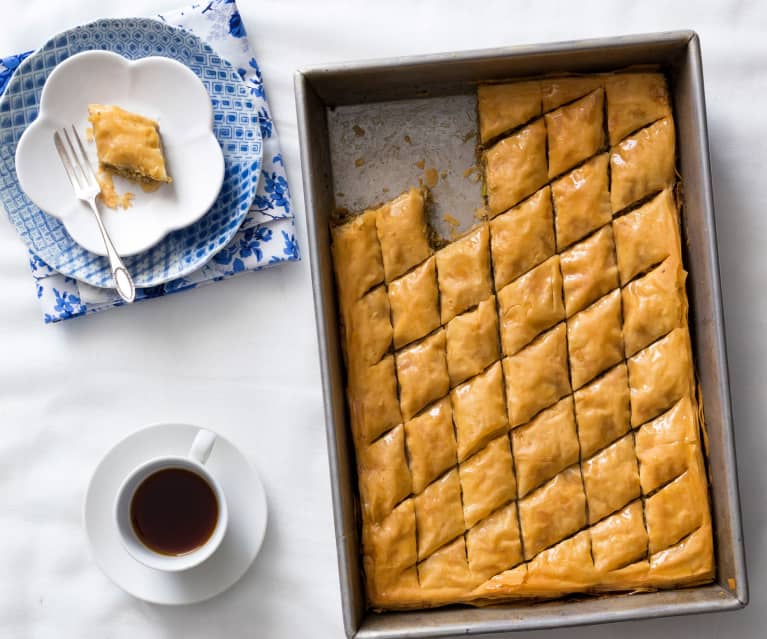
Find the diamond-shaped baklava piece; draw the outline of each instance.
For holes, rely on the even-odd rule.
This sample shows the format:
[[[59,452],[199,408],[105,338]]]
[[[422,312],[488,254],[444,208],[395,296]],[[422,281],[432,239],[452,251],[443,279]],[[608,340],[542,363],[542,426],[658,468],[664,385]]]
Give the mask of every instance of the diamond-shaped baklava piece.
[[[611,443],[629,431],[630,425],[630,413],[628,376],[625,364],[621,363],[602,376],[578,390],[574,394],[576,416],[582,457],[587,459],[595,452]]]
[[[424,211],[424,195],[421,190],[413,188],[387,203],[376,211],[376,226],[381,245],[384,269],[387,282],[393,280],[429,257],[431,253]]]
[[[659,266],[645,275],[631,282],[622,292],[623,297],[624,335],[627,356],[631,356],[657,339],[667,334],[673,329],[684,325],[686,320],[686,310],[684,302],[684,289],[685,273],[676,258],[670,256]]]
[[[687,328],[678,328],[665,337],[646,348],[628,360],[631,400],[632,426],[638,426],[652,419],[669,408],[685,395],[692,395],[694,387],[689,337]]]
[[[424,263],[405,275],[391,282],[388,291],[393,327],[394,348],[399,348],[426,335],[440,325],[440,320],[436,274],[436,263],[434,258],[430,258]]]
[[[550,178],[558,175],[598,152],[605,144],[603,120],[604,112],[604,91],[600,88],[582,98],[545,115],[546,125],[548,133],[548,156],[549,160],[548,173]]]
[[[675,137],[674,124],[671,118],[664,118],[632,135],[611,150],[611,203],[614,213],[649,195],[666,188],[675,182]]]
[[[451,386],[459,383],[479,373],[499,358],[497,315],[496,310],[495,297],[493,296],[479,304],[477,308],[456,317],[446,325],[447,349],[447,363]]]
[[[400,572],[395,572],[385,567],[370,573],[366,567],[366,570],[369,604],[375,608],[385,608],[396,605],[402,601],[413,601],[420,600],[423,592],[418,581],[417,567],[414,565]]]
[[[449,389],[449,380],[446,361],[446,342],[444,330],[441,329],[420,342],[401,351],[396,354],[397,373],[400,386],[400,399],[402,414],[405,419],[409,419],[429,403],[446,395]]]
[[[475,574],[483,579],[487,579],[522,562],[521,542],[518,523],[516,502],[512,502],[489,516],[470,529],[466,535],[466,545],[470,569]]]
[[[539,552],[577,531],[586,524],[586,502],[580,472],[577,466],[572,466],[555,477],[530,495],[519,501],[520,517],[525,555],[525,559],[530,559]]]
[[[573,402],[571,397],[566,397],[552,407],[541,412],[529,423],[512,431],[512,439],[519,495],[522,497],[569,466],[578,462],[579,456],[579,447],[573,411]]]
[[[689,397],[684,397],[669,410],[636,431],[636,450],[640,468],[640,478],[643,492],[647,494],[680,475],[686,470],[697,449],[698,439],[697,435],[698,423],[695,411]]]
[[[388,356],[373,366],[350,370],[349,396],[350,414],[353,431],[358,442],[366,444],[372,441],[392,427],[402,422],[402,418],[397,393],[397,382],[393,356]]]
[[[550,595],[557,595],[588,590],[597,579],[591,557],[590,530],[584,530],[545,550],[533,558],[528,565],[525,591],[531,596]]]
[[[550,187],[546,186],[519,205],[492,220],[490,226],[493,267],[496,291],[553,255],[555,251],[555,246]]]
[[[640,483],[632,435],[628,434],[596,455],[583,462],[582,469],[589,512],[590,523],[594,523],[609,514],[621,508],[640,495]]]
[[[548,178],[548,171],[546,147],[546,127],[542,118],[499,142],[485,152],[484,156],[488,206],[491,215],[500,213],[513,206],[545,184]]]
[[[505,434],[492,441],[471,457],[460,464],[459,470],[466,527],[471,527],[502,505],[516,498],[516,487],[508,438]]]
[[[411,479],[405,452],[403,427],[400,425],[369,446],[360,448],[360,491],[363,510],[367,519],[376,522],[380,521],[391,512],[395,505],[401,501],[411,493]]]
[[[618,286],[618,276],[612,230],[610,226],[605,226],[590,237],[574,245],[560,255],[563,280],[565,306],[568,318]]]
[[[379,523],[365,526],[363,532],[364,560],[365,572],[368,576],[375,575],[380,582],[391,581],[407,569],[414,566],[417,560],[416,533],[416,521],[413,499],[406,499]]]
[[[438,480],[431,484],[419,495],[414,498],[417,528],[418,550],[418,559],[422,560],[448,541],[463,533],[465,527],[461,502],[461,492],[458,471],[454,469]]]
[[[519,592],[526,580],[527,574],[527,563],[522,563],[493,576],[477,587],[472,592],[472,596],[481,598],[486,596],[497,597],[498,593],[510,591]]]
[[[504,404],[503,379],[500,363],[496,363],[483,373],[455,388],[451,393],[456,431],[459,460],[463,460],[478,449],[484,442],[508,428],[506,408]]]
[[[567,328],[570,365],[573,389],[579,388],[602,372],[621,361],[624,356],[624,350],[621,327],[621,295],[619,290],[615,290],[588,308],[580,312],[568,321]]]
[[[592,549],[595,567],[601,571],[609,571],[617,569],[642,558],[646,555],[648,546],[648,536],[644,525],[641,501],[637,500],[631,503],[620,511],[591,527]]]
[[[659,119],[671,116],[671,110],[668,90],[665,78],[661,73],[625,73],[606,76],[605,83],[608,127],[611,144],[616,144],[627,135]]]
[[[359,215],[346,224],[334,228],[332,232],[332,251],[336,276],[340,292],[342,308],[363,295],[367,291],[384,280],[383,260],[376,230],[376,211],[368,211]]]
[[[507,84],[487,85],[480,86],[477,90],[480,139],[483,144],[487,141],[524,124],[541,113],[541,89],[539,81],[530,81]]]
[[[568,375],[566,336],[565,323],[562,323],[514,355],[503,359],[509,419],[512,427],[525,423],[539,411],[553,404],[571,391]]]
[[[541,81],[541,86],[543,107],[544,111],[550,111],[562,105],[583,97],[604,85],[603,77],[598,76],[574,76],[568,77],[545,79]]]
[[[487,227],[483,225],[462,238],[441,249],[436,256],[441,305],[441,322],[445,324],[458,314],[474,306],[492,294],[490,272],[489,233]]]
[[[446,397],[413,419],[405,423],[404,427],[411,473],[413,492],[419,493],[442,473],[457,463],[455,438],[453,429],[451,401]]]
[[[599,155],[552,183],[552,189],[556,213],[556,234],[557,246],[560,250],[581,239],[594,230],[610,222],[612,215],[609,192],[608,177],[608,153]]]
[[[565,311],[563,303],[562,282],[558,255],[548,260],[506,286],[498,292],[501,337],[504,355],[513,355],[545,330],[564,319]]]
[[[669,256],[679,257],[680,253],[679,231],[676,216],[676,207],[672,190],[667,188],[654,198],[637,209],[615,220],[613,224],[618,265],[621,281],[624,285],[638,274],[646,271],[665,260]]]
[[[650,556],[650,574],[653,583],[660,587],[677,587],[681,584],[701,584],[712,580],[715,572],[712,529],[710,523],[705,523],[694,532],[673,546]]]
[[[672,545],[702,525],[707,516],[707,498],[704,481],[698,474],[698,468],[694,466],[651,496],[646,501],[645,510],[649,540],[650,553],[655,553]]]
[[[418,575],[421,588],[425,590],[433,589],[444,592],[445,589],[466,589],[471,587],[473,580],[467,560],[467,554],[465,542],[463,536],[459,538],[438,550],[418,565]]]
[[[368,293],[350,305],[346,324],[344,328],[347,341],[349,357],[355,360],[348,363],[353,368],[361,364],[372,365],[381,360],[391,346],[392,338],[392,327],[390,321],[390,312],[389,301],[384,287],[381,286]]]
[[[373,535],[367,535],[366,548],[377,558],[387,558],[385,563],[376,561],[377,566],[386,566],[392,570],[401,571],[416,564],[415,527],[415,512],[412,499],[407,499],[398,506],[379,524],[367,528]]]

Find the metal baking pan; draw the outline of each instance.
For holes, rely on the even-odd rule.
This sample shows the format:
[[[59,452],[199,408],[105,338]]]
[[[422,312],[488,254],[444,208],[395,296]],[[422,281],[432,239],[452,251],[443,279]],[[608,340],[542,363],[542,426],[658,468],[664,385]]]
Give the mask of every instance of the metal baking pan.
[[[310,256],[320,354],[344,625],[349,638],[435,637],[545,628],[738,609],[747,604],[748,591],[740,513],[709,160],[708,141],[699,37],[692,31],[674,32],[349,63],[303,69],[296,73],[295,82]],[[385,130],[389,116],[403,130],[392,111],[391,101],[412,101],[413,114],[424,100],[455,99],[457,119],[479,82],[549,74],[611,71],[635,65],[659,65],[669,78],[677,128],[680,170],[684,190],[682,220],[694,354],[704,400],[717,567],[715,583],[687,589],[474,608],[458,606],[424,611],[375,613],[367,611],[361,570],[359,529],[356,514],[356,476],[344,391],[344,378],[330,249],[329,225],[334,212],[339,206],[357,207],[355,188],[344,162],[352,160],[359,169],[366,158],[354,158],[359,143],[338,129],[352,112]],[[358,182],[370,189],[367,205],[383,198],[380,166]],[[417,173],[403,144],[391,144],[389,169],[400,160],[410,176]],[[444,181],[454,183],[462,166],[447,166]],[[390,196],[397,194],[397,171],[391,174]],[[429,148],[419,148],[415,155],[431,153]],[[408,124],[419,131],[417,118]]]

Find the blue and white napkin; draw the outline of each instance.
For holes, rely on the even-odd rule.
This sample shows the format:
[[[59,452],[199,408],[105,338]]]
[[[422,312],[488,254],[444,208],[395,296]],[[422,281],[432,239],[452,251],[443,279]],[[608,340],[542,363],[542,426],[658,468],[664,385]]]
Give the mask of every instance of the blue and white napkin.
[[[260,70],[251,50],[241,18],[234,0],[209,0],[157,16],[162,21],[195,34],[235,67],[250,88],[258,107],[263,146],[262,172],[254,203],[233,240],[207,264],[191,274],[156,287],[137,290],[137,301],[161,296],[197,287],[234,276],[242,272],[260,270],[278,264],[301,259],[294,231],[294,219],[286,175],[276,131],[266,98]],[[30,250],[30,264],[45,322],[56,322],[124,305],[113,291],[92,287],[56,272]],[[0,96],[18,66],[32,51],[0,59]]]

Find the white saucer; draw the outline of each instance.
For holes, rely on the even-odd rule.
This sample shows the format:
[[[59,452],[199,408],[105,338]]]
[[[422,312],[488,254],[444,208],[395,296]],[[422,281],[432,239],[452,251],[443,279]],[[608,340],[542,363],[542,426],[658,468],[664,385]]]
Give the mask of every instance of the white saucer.
[[[244,574],[256,556],[262,544],[267,523],[267,503],[263,486],[255,470],[241,452],[231,443],[219,435],[206,466],[221,484],[226,496],[229,513],[229,523],[226,535],[217,551],[201,565],[182,573],[167,573],[148,568],[134,559],[124,548],[113,519],[114,502],[119,486],[128,473],[140,463],[159,455],[186,455],[199,427],[181,424],[162,424],[147,427],[128,436],[107,453],[95,470],[89,484],[84,505],[84,522],[93,557],[104,573],[118,586],[133,596],[151,603],[170,605],[191,604],[216,596],[237,582]]]

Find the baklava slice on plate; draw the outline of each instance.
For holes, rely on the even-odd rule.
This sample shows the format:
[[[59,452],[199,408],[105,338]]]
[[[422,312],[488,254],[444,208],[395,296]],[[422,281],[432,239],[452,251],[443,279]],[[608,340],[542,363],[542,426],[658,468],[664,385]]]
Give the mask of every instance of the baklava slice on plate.
[[[117,174],[132,180],[146,183],[161,182],[170,183],[172,179],[167,172],[159,131],[159,126],[156,121],[113,105],[89,104],[89,120],[92,124],[99,162],[105,167]]]

